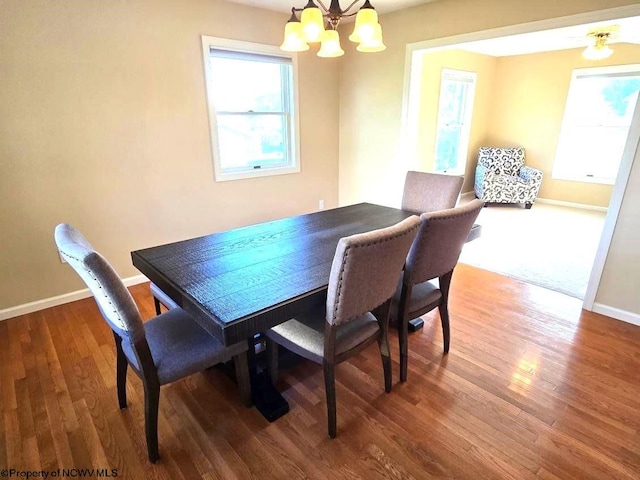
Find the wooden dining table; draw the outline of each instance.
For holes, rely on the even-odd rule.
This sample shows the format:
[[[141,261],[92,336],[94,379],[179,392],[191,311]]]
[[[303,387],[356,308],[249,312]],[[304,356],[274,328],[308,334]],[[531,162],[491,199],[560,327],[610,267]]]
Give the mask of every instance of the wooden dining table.
[[[333,257],[340,238],[393,225],[414,214],[413,212],[367,203],[353,205],[301,215],[138,250],[131,252],[133,264],[182,308],[206,331],[227,346],[248,339],[292,318],[325,299]]]

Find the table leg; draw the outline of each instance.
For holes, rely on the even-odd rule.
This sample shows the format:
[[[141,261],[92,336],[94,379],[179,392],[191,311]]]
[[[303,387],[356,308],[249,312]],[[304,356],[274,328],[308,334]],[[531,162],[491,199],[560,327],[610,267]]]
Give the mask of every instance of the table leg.
[[[408,323],[408,328],[409,332],[415,332],[423,328],[424,324],[424,322],[422,318],[417,318],[410,320]],[[397,322],[389,322],[389,327],[397,329],[398,327]]]
[[[249,368],[253,403],[263,416],[271,423],[289,411],[289,405],[285,398],[276,390],[271,381],[268,369],[268,364],[264,350],[257,353],[255,348],[257,337],[249,340],[250,344],[249,353]]]

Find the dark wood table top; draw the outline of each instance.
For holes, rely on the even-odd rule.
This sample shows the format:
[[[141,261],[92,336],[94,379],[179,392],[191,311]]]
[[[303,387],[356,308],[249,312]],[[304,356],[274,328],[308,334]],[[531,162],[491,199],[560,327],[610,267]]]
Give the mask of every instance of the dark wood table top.
[[[414,213],[382,206],[363,203],[264,223],[132,252],[133,264],[186,311],[191,314],[202,327],[228,345],[243,340],[291,318],[311,305],[326,293],[332,261],[338,241],[341,237],[390,226],[408,217]]]
[[[202,327],[227,345],[249,338],[291,318],[323,299],[326,293],[332,261],[339,238],[354,234],[390,226],[412,215],[412,212],[371,204],[363,203],[259,224],[132,252],[133,264],[186,311],[191,314]]]

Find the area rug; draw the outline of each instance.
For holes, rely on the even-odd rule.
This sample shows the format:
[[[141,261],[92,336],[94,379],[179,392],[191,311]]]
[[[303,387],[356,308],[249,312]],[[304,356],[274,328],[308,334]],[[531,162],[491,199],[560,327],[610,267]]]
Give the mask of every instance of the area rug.
[[[578,298],[583,299],[603,227],[605,212],[537,203],[529,211],[517,205],[490,205],[482,210],[476,222],[482,225],[482,234],[480,238],[465,245],[460,258],[461,262],[547,288]]]

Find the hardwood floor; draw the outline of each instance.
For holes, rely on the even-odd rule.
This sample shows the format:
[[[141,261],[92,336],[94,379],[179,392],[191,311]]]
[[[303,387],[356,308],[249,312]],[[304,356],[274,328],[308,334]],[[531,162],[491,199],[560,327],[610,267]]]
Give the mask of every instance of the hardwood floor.
[[[265,478],[356,478],[623,479],[640,479],[640,328],[581,310],[577,299],[461,264],[453,276],[451,303],[451,352],[444,357],[438,313],[425,316],[425,329],[410,336],[409,382],[399,385],[397,334],[392,335],[393,392],[384,394],[381,360],[375,346],[337,368],[338,436],[334,441],[327,437],[322,367],[304,361],[282,374],[279,387],[291,405],[291,412],[270,425],[256,410],[243,407],[234,384],[217,368],[161,388],[159,423],[160,463],[148,464],[144,436],[143,385],[130,371],[128,385],[129,408],[119,411],[115,383],[115,351],[112,334],[100,316],[92,298],[0,322],[0,468],[50,471],[75,468],[116,469],[119,478],[204,479]],[[145,319],[155,315],[147,283],[131,288]]]

